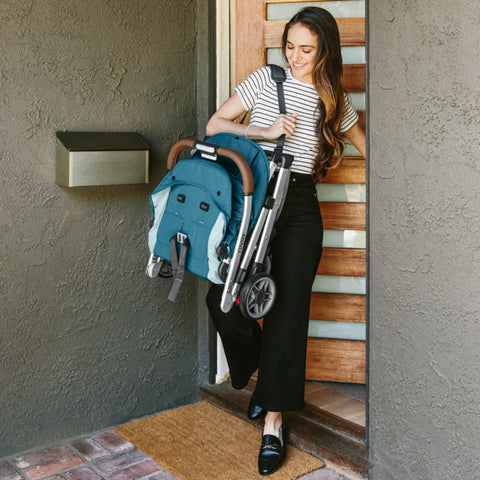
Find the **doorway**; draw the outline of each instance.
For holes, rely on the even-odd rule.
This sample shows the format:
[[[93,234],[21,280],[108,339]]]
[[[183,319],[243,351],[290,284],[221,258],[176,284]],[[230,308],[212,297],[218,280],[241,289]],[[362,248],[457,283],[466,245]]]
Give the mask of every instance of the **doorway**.
[[[317,188],[325,228],[324,251],[312,292],[306,374],[306,400],[312,411],[321,412],[322,421],[330,428],[354,432],[351,437],[365,444],[366,420],[366,215],[367,204],[366,183],[366,162],[352,145],[348,145],[343,160],[338,168],[330,171]],[[268,63],[286,64],[280,46],[284,25],[297,11],[306,6],[318,6],[329,10],[336,19],[339,26],[344,64],[344,86],[351,96],[361,122],[365,126],[366,95],[365,0],[318,1],[280,0],[217,0],[217,107],[230,96],[233,88],[258,68]],[[217,364],[217,380],[224,378],[228,370],[219,341]]]

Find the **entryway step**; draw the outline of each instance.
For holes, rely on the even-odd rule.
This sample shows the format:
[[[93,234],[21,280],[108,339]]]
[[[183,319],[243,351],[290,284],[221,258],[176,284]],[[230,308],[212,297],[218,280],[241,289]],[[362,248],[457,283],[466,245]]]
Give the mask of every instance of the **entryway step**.
[[[358,427],[324,412],[317,408],[308,405],[304,410],[284,413],[284,417],[289,426],[289,440],[292,445],[318,458],[328,461],[345,468],[366,478],[371,464],[367,459],[367,455],[364,437]],[[263,425],[263,419],[255,420],[248,419],[246,412],[251,395],[249,389],[239,390],[234,390],[229,381],[219,385],[204,385],[200,387],[199,393],[201,398],[234,415],[262,429]]]

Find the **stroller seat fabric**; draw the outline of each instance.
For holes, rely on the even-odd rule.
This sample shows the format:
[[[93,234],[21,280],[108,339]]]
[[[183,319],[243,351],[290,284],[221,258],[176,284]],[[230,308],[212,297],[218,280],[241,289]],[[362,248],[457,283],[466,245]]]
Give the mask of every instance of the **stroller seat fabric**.
[[[232,192],[229,174],[220,166],[207,160],[191,159],[187,161],[180,161],[173,170],[169,172],[151,195],[154,222],[149,234],[149,249],[156,256],[171,262],[171,252],[172,238],[175,243],[178,256],[185,238],[189,239],[188,253],[185,259],[185,270],[218,284],[223,283],[218,276],[219,261],[216,250],[225,235],[227,225],[230,221],[232,209]]]

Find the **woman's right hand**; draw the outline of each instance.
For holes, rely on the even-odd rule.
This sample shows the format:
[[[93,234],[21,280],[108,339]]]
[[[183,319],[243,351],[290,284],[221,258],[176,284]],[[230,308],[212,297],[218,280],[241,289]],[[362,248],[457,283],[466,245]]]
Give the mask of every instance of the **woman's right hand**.
[[[238,94],[236,93],[224,103],[210,119],[206,127],[206,132],[207,136],[222,132],[228,132],[243,136],[248,134],[248,138],[252,140],[261,140],[276,141],[280,136],[284,134],[288,137],[292,135],[295,129],[298,113],[290,115],[284,114],[279,115],[270,127],[248,126],[234,121],[244,114],[245,110]]]
[[[281,135],[285,134],[286,137],[290,137],[293,133],[296,126],[296,121],[299,114],[295,113],[291,115],[283,114],[279,115],[273,124],[268,128],[266,130],[264,135],[266,140],[277,140]]]

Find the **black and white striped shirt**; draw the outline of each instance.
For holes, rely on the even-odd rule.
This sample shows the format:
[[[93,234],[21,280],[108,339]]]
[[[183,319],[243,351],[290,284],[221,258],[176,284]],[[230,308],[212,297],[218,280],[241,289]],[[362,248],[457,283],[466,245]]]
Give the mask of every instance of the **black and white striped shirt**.
[[[290,169],[294,172],[309,174],[312,172],[314,163],[317,153],[317,141],[314,128],[318,116],[317,107],[319,97],[313,85],[300,82],[293,77],[289,68],[285,68],[286,74],[286,80],[284,84],[284,92],[287,115],[298,113],[295,130],[292,136],[287,138],[285,143],[284,152],[293,155],[295,159]],[[234,89],[240,97],[245,110],[252,110],[250,125],[266,127],[272,126],[279,114],[276,82],[271,78],[271,71],[269,67],[265,66],[256,71]],[[345,110],[340,127],[341,133],[349,130],[358,120],[358,116],[353,106],[349,95],[345,92]],[[275,149],[276,142],[258,141],[259,146],[267,150]]]

